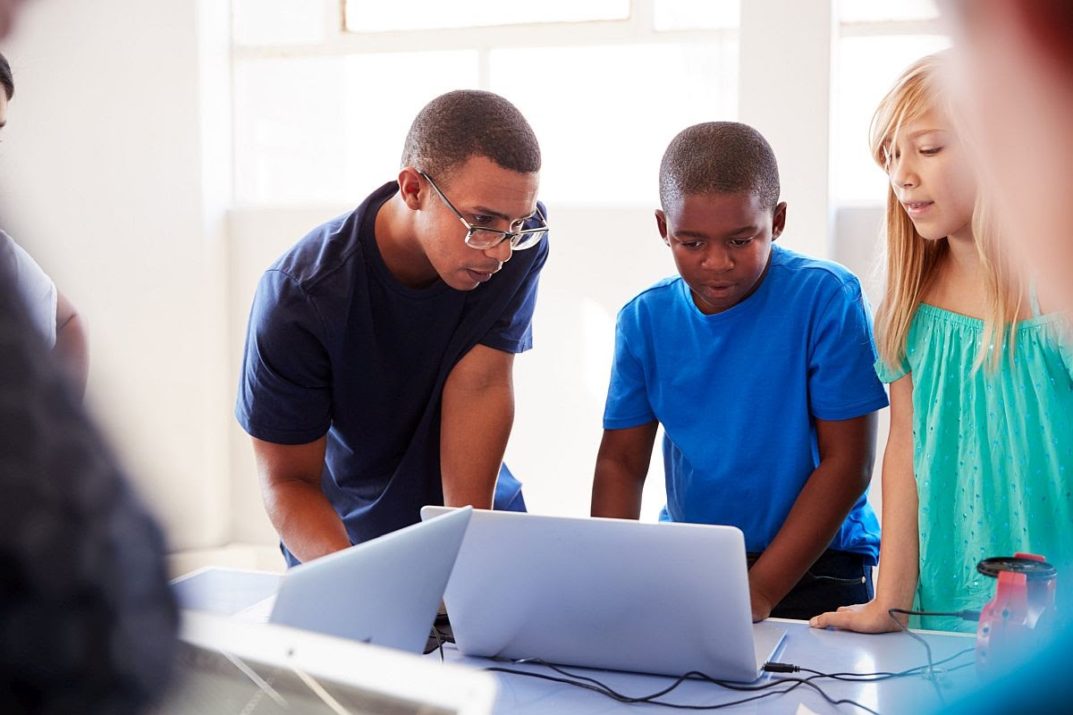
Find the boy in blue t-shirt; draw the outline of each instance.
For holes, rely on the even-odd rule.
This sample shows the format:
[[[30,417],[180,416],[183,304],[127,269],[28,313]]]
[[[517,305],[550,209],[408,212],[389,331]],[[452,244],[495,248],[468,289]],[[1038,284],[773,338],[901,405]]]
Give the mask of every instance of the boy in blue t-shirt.
[[[868,309],[857,278],[841,266],[772,246],[786,224],[786,203],[780,202],[778,166],[770,146],[757,131],[740,123],[716,122],[689,127],[672,140],[660,167],[661,210],[655,211],[659,233],[670,248],[681,277],[660,281],[627,304],[618,315],[615,357],[593,487],[592,515],[638,519],[642,490],[658,425],[663,424],[667,500],[663,520],[734,525],[745,533],[754,621],[773,616],[801,618],[872,598],[871,566],[877,563],[879,524],[865,498],[874,460],[875,412],[888,404],[873,368],[875,353]]]

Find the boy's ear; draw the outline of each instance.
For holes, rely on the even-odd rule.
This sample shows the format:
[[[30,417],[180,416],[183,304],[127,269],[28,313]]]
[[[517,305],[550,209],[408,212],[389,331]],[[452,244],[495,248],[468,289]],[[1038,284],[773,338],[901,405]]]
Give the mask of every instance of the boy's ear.
[[[773,218],[772,241],[775,241],[782,233],[785,227],[787,207],[786,202],[779,202],[775,208]]]
[[[670,246],[667,232],[667,228],[666,219],[664,211],[660,209],[655,209],[655,217],[659,233],[664,243]]]
[[[403,167],[400,171],[397,180],[399,187],[399,194],[408,207],[412,210],[420,210],[422,202],[422,182],[421,177],[418,171],[412,167]]]

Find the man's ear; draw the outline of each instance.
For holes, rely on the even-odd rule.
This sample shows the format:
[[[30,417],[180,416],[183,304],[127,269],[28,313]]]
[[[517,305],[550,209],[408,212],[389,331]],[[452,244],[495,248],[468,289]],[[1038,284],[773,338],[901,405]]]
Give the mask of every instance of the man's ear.
[[[423,180],[419,172],[414,167],[403,167],[400,171],[397,180],[399,187],[399,195],[411,210],[418,210],[422,208],[422,202],[426,193]]]
[[[670,244],[668,237],[666,219],[664,211],[660,209],[655,209],[655,217],[659,233],[664,243],[669,246]]]
[[[787,207],[786,202],[779,202],[775,208],[773,218],[772,241],[775,241],[782,233],[785,227]]]

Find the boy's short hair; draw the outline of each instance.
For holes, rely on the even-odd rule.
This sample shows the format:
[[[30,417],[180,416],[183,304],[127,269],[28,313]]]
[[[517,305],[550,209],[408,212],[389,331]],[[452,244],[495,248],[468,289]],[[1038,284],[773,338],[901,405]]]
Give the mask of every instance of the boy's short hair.
[[[660,199],[664,210],[673,201],[687,195],[699,194],[751,192],[757,194],[764,203],[774,210],[780,197],[780,183],[777,163],[770,145],[758,131],[746,124],[722,121],[697,124],[682,131],[672,140],[663,157],[660,168]]]
[[[453,169],[474,156],[484,156],[505,169],[522,173],[534,173],[541,169],[541,153],[535,133],[520,111],[506,99],[491,92],[475,90],[456,90],[435,98],[420,111],[409,130],[402,158],[402,165],[415,167],[437,178],[445,177]]]

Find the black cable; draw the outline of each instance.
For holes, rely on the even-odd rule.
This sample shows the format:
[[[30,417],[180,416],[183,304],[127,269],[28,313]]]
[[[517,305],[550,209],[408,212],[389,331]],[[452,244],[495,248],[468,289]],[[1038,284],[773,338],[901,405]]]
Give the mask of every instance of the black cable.
[[[487,671],[516,675],[565,684],[598,693],[624,704],[653,704],[680,710],[715,710],[756,701],[767,697],[786,694],[802,686],[815,690],[825,701],[834,706],[851,705],[873,715],[879,713],[852,699],[834,699],[813,681],[824,679],[861,683],[881,682],[890,679],[922,675],[931,682],[944,706],[946,702],[937,682],[935,668],[974,651],[975,648],[964,649],[935,662],[930,646],[925,639],[913,633],[896,618],[895,614],[907,615],[960,617],[966,620],[976,620],[980,616],[978,611],[942,612],[913,611],[901,609],[889,609],[888,614],[901,630],[924,645],[928,660],[927,665],[918,666],[901,671],[887,671],[868,673],[825,673],[791,664],[775,662],[765,663],[763,670],[770,673],[809,673],[807,677],[781,677],[759,685],[737,683],[719,680],[695,670],[679,676],[667,688],[642,696],[630,696],[613,689],[597,679],[568,671],[561,667],[539,659],[523,659],[514,662],[545,666],[560,676],[497,666],[487,667]],[[692,705],[659,701],[688,680],[707,682],[729,690],[761,693],[749,697],[714,705]],[[972,666],[972,662],[948,668],[945,672],[952,672]],[[438,642],[441,634],[448,642],[454,642],[435,628]],[[439,642],[439,650],[443,658],[443,643]]]
[[[927,666],[917,666],[906,670],[893,672],[887,671],[868,673],[855,673],[849,672],[827,673],[791,664],[773,662],[768,662],[764,668],[766,672],[777,673],[791,673],[802,672],[809,673],[817,679],[830,679],[848,682],[881,682],[892,679],[915,676],[927,670]],[[957,652],[950,656],[934,662],[932,666],[940,666],[975,651],[975,648],[968,648]],[[972,666],[974,662],[971,662],[950,668],[945,672],[951,672]]]
[[[853,705],[873,715],[878,715],[875,711],[860,703],[849,699],[836,700],[813,682],[817,676],[802,678],[782,678],[758,685],[751,685],[719,680],[697,671],[681,675],[669,686],[657,692],[642,696],[630,696],[615,690],[595,678],[577,674],[543,661],[532,659],[525,662],[546,667],[565,677],[501,667],[490,667],[485,670],[529,677],[570,685],[595,692],[625,704],[653,704],[680,710],[715,710],[751,702],[776,695],[786,694],[802,686],[812,688],[826,701],[836,707],[840,705]],[[695,705],[665,702],[657,699],[670,693],[688,680],[696,680],[709,683],[731,690],[743,692],[760,692],[761,694],[713,705]]]
[[[489,667],[484,670],[523,676],[565,684],[599,693],[618,702],[628,704],[654,704],[675,709],[692,710],[714,710],[756,701],[774,695],[782,694],[796,688],[800,684],[795,684],[783,690],[776,690],[716,705],[691,705],[663,702],[647,696],[639,697],[633,697],[622,694],[602,684],[598,686],[576,679],[551,675],[535,672],[499,667]]]
[[[888,613],[892,612],[904,615],[912,615],[928,617],[952,617],[970,621],[975,621],[979,620],[980,614],[980,610],[966,609],[959,611],[948,612],[930,611],[923,611],[899,609],[889,609]]]
[[[786,694],[804,685],[815,691],[832,706],[851,705],[874,715],[875,711],[860,703],[849,699],[835,700],[813,681],[827,679],[860,683],[877,682],[927,673],[934,675],[934,667],[943,665],[974,651],[974,648],[965,649],[938,661],[932,660],[929,647],[929,663],[925,666],[918,666],[897,672],[887,671],[868,673],[826,673],[790,664],[774,662],[765,664],[764,671],[774,673],[809,673],[808,677],[798,678],[781,677],[759,685],[736,683],[716,679],[695,670],[677,677],[667,688],[642,696],[630,696],[615,690],[595,678],[569,671],[557,665],[538,659],[528,659],[514,662],[544,666],[560,676],[496,666],[485,670],[523,676],[570,685],[595,692],[625,704],[654,704],[680,710],[715,710],[755,701],[772,696]],[[707,682],[726,689],[742,692],[758,692],[761,694],[713,705],[692,705],[659,701],[688,680]],[[969,667],[973,664],[967,663],[946,670],[950,672]]]
[[[966,620],[978,620],[980,612],[968,610],[955,612],[922,611],[891,608],[888,612],[889,617],[896,623],[900,630],[919,642],[925,647],[928,663],[927,670],[924,677],[931,682],[938,697],[943,706],[947,704],[935,674],[933,656],[930,644],[923,638],[909,630],[908,626],[900,621],[895,614],[910,616],[956,617]]]

